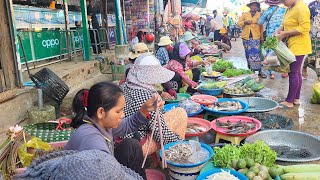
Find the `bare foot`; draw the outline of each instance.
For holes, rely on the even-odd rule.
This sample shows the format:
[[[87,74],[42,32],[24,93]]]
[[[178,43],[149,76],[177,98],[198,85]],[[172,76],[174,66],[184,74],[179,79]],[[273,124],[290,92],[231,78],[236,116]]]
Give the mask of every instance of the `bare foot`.
[[[296,105],[300,105],[299,99],[295,99],[293,104]]]
[[[283,79],[284,78],[287,78],[288,77],[288,73],[285,73],[281,75]]]
[[[275,79],[275,75],[273,74],[271,74],[270,77],[270,79]]]
[[[302,73],[303,78],[307,79],[308,77],[307,68],[303,68]]]
[[[282,109],[291,108],[295,106],[293,105],[295,104],[291,103],[285,101],[279,104],[279,108]]]

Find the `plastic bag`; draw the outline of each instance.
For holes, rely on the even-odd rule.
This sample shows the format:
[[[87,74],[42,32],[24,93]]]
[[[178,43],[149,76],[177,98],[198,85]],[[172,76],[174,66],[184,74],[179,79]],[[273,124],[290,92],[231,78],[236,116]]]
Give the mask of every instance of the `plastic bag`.
[[[291,63],[296,61],[295,55],[291,52],[287,46],[281,41],[280,41],[276,47],[276,48],[272,50],[277,54],[279,60],[282,65],[282,67],[285,67],[291,64]]]
[[[181,102],[180,101],[179,107],[184,108],[188,115],[189,114],[194,113],[199,111],[201,109],[201,105],[191,100],[186,100]]]
[[[34,137],[32,137],[32,139],[25,143],[20,146],[18,150],[18,154],[21,164],[22,162],[23,167],[26,167],[30,165],[34,158],[36,150],[43,150],[47,152],[52,151],[52,147],[46,142],[45,142],[38,138]],[[34,152],[29,152],[32,151]]]
[[[208,156],[208,152],[204,151],[201,147],[201,145],[198,141],[190,140],[189,141],[190,146],[191,144],[192,154],[188,159],[188,161],[194,164],[199,163],[205,160]]]
[[[206,71],[208,75],[211,75],[213,72],[212,68],[212,64],[209,64],[205,66]]]
[[[266,68],[267,70],[271,70],[279,73],[289,73],[290,71],[290,66],[283,67],[279,66],[267,66]]]
[[[320,81],[317,81],[313,86],[313,94],[311,99],[311,103],[314,104],[320,104]]]
[[[264,60],[264,62],[263,62],[265,66],[280,66],[280,63],[276,54],[274,51],[269,52],[265,57]]]

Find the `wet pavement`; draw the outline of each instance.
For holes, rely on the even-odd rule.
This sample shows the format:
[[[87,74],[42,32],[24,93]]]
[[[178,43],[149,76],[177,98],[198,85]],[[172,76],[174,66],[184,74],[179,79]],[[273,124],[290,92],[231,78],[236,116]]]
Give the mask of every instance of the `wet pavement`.
[[[295,125],[293,130],[297,130],[309,133],[320,136],[320,105],[311,104],[310,101],[313,92],[312,87],[316,79],[316,74],[310,69],[308,69],[309,76],[308,79],[304,79],[301,92],[300,105],[293,108],[285,109],[277,109],[273,111],[269,112],[270,113],[282,115],[293,119]],[[266,86],[266,88],[263,93],[267,94],[271,94],[275,96],[281,101],[285,99],[288,91],[288,78],[282,78],[280,74],[276,74],[276,79],[273,80],[269,78],[259,80]],[[230,52],[224,54],[224,59],[232,61],[237,68],[247,68],[247,65],[242,44],[242,42],[239,38],[237,41],[232,40],[232,48]]]

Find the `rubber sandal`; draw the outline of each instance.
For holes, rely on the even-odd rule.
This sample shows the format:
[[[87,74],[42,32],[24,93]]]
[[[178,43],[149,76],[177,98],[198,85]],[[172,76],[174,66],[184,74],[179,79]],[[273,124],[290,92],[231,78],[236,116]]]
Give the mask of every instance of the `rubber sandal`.
[[[258,74],[258,75],[263,78],[267,78],[267,75],[265,73],[261,72]]]
[[[278,107],[278,109],[288,109],[290,108],[286,105],[280,103]]]
[[[282,78],[287,78],[288,76],[288,74],[282,74],[282,76],[281,74]]]

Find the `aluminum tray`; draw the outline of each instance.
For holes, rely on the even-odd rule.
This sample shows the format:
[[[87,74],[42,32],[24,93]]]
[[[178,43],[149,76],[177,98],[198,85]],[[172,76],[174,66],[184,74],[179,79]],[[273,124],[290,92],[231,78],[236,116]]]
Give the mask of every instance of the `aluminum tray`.
[[[269,99],[258,97],[244,97],[242,98],[233,98],[239,100],[240,100],[248,104],[249,105],[249,109],[245,112],[266,112],[271,111],[277,108],[280,105],[277,102]]]
[[[267,144],[274,149],[276,147],[284,146],[289,148],[289,151],[282,151],[284,154],[292,156],[294,152],[295,157],[289,157],[291,158],[280,156],[282,155],[278,153],[277,161],[294,162],[307,162],[320,160],[320,140],[319,136],[316,136],[302,132],[289,130],[264,130],[266,131],[261,131],[257,133],[246,138],[245,142],[252,143],[258,140],[262,140]]]

